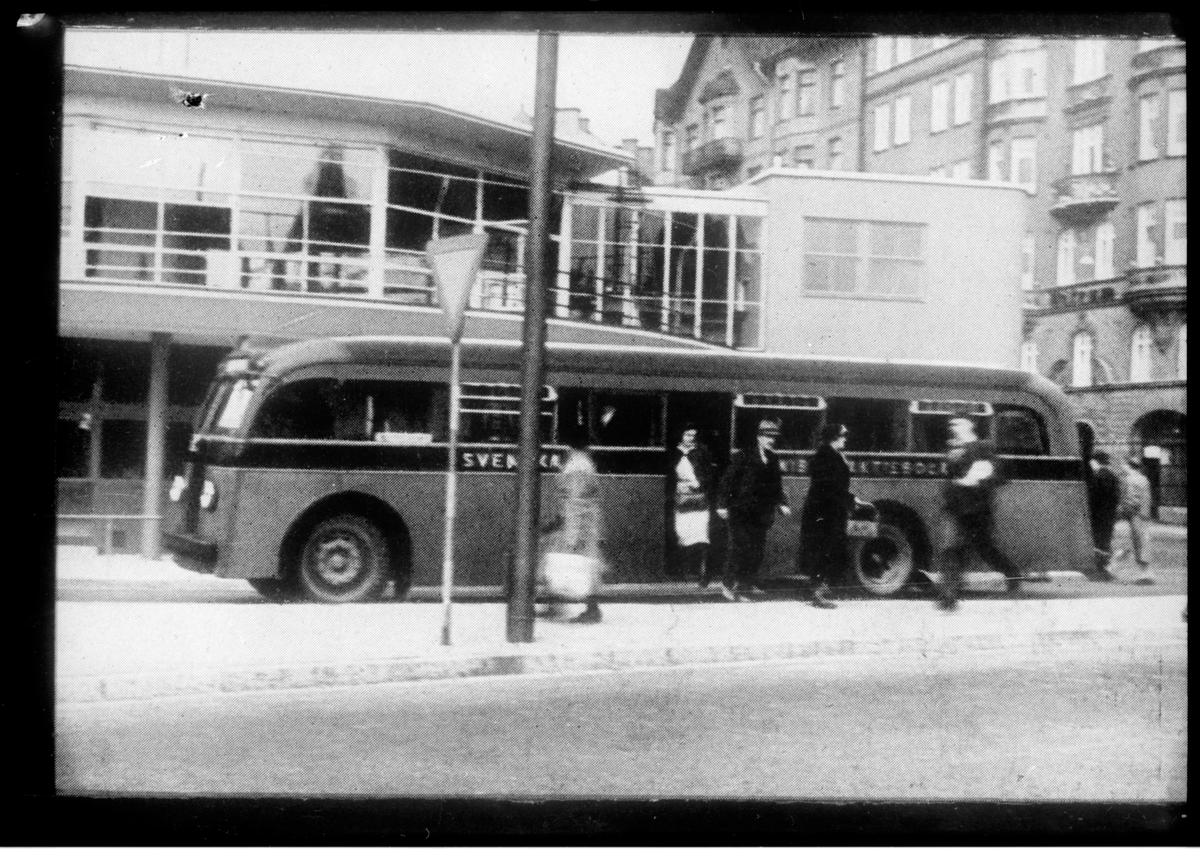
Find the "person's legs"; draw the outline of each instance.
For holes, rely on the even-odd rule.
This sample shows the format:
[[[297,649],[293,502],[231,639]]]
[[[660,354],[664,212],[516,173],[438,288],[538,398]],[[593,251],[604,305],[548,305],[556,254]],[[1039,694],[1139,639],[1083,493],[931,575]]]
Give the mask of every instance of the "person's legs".
[[[728,540],[727,555],[720,585],[723,594],[728,599],[732,599],[737,588],[738,582],[738,576],[742,569],[740,565],[750,556],[749,549],[751,545],[747,525],[731,517],[728,526]]]
[[[746,557],[740,563],[738,567],[737,583],[739,590],[743,592],[751,588],[756,588],[759,572],[764,558],[767,529],[753,524],[747,528],[748,532],[746,544]]]
[[[945,541],[941,559],[941,580],[938,590],[938,606],[951,611],[957,606],[961,588],[961,577],[964,570],[969,549],[969,543],[958,518],[946,517],[943,523],[943,533]]]
[[[1149,553],[1146,546],[1145,530],[1140,514],[1131,511],[1126,517],[1129,527],[1132,549],[1137,563],[1142,566],[1149,566]]]
[[[974,524],[971,535],[972,541],[980,558],[986,563],[991,565],[1006,577],[1007,590],[1011,593],[1019,589],[1021,578],[1021,573],[1008,557],[996,544],[994,538],[994,526],[991,516],[981,516]]]

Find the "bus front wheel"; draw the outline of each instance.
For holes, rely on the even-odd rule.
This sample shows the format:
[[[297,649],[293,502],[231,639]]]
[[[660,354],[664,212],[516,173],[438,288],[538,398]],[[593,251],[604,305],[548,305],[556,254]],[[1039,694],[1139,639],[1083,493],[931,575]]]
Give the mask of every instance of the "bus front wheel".
[[[878,537],[854,540],[852,547],[852,560],[856,581],[869,593],[876,596],[890,596],[896,594],[908,583],[915,569],[915,540],[905,527],[888,518],[880,520]]]
[[[299,566],[300,584],[306,596],[314,601],[336,603],[371,601],[380,597],[389,579],[389,557],[387,541],[376,525],[360,516],[345,514],[324,519],[315,525],[304,543]]]

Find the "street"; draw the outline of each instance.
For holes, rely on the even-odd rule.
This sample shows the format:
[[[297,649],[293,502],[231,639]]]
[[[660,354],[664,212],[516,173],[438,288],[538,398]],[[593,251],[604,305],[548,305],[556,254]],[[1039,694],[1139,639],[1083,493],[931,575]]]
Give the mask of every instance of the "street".
[[[63,793],[308,794],[761,798],[936,800],[941,799],[1186,801],[1187,702],[1186,643],[1165,639],[1152,645],[1100,640],[1069,642],[1056,649],[842,658],[540,677],[513,677],[59,706],[57,718],[57,783]]]

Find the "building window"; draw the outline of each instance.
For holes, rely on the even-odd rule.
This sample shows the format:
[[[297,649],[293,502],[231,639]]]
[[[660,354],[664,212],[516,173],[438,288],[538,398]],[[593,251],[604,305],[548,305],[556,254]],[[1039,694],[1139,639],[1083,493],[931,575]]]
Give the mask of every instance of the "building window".
[[[798,100],[799,104],[798,115],[812,115],[815,109],[817,78],[816,71],[812,69],[803,69],[798,72]]]
[[[1015,99],[1046,97],[1046,56],[1044,48],[1036,47],[1012,52],[993,61],[991,67],[991,84],[989,96],[989,102],[993,104]]]
[[[1114,248],[1115,234],[1114,225],[1107,220],[1097,225],[1095,237],[1095,255],[1094,280],[1107,280],[1114,277]]]
[[[845,165],[842,139],[839,137],[834,137],[828,140],[828,168],[831,170],[843,170]]]
[[[1073,77],[1073,84],[1077,85],[1101,78],[1105,75],[1105,44],[1102,40],[1089,38],[1079,38],[1075,43]]]
[[[988,153],[988,180],[995,182],[1004,182],[1003,161],[1004,144],[1000,141],[994,141],[989,144]]]
[[[814,168],[816,159],[815,146],[811,145],[799,145],[794,148],[793,155],[794,165],[801,168]]]
[[[913,298],[920,296],[924,274],[924,224],[819,218],[806,218],[804,228],[805,268],[804,289],[809,292],[842,295],[872,295]]]
[[[973,73],[967,72],[956,76],[954,80],[954,124],[957,126],[969,123],[971,119],[971,107],[973,91]]]
[[[1075,231],[1068,229],[1060,232],[1058,240],[1056,285],[1061,286],[1067,286],[1075,283]]]
[[[1073,387],[1090,387],[1093,382],[1092,357],[1093,347],[1093,340],[1091,334],[1086,331],[1080,331],[1073,336],[1073,363],[1071,383]]]
[[[1136,259],[1136,265],[1141,268],[1152,267],[1155,263],[1156,251],[1157,247],[1155,239],[1156,211],[1154,202],[1138,204],[1136,211],[1136,230],[1137,236]]]
[[[1036,138],[1016,138],[1011,141],[1011,170],[1010,181],[1032,192],[1036,191]]]
[[[1027,341],[1022,343],[1020,355],[1021,361],[1021,369],[1034,374],[1038,374],[1038,347],[1036,343],[1031,341]]]
[[[1094,174],[1103,172],[1103,124],[1094,125],[1074,130],[1072,136],[1072,175]]]
[[[1155,134],[1159,108],[1159,95],[1152,94],[1139,97],[1139,159],[1143,161],[1155,159],[1158,155],[1158,149]]]
[[[777,78],[778,98],[776,116],[778,122],[791,118],[793,105],[792,76],[790,72],[781,72]]]
[[[691,124],[686,129],[686,138],[685,136],[686,150],[689,152],[695,151],[700,145],[700,133],[698,124]]]
[[[913,37],[895,37],[895,64],[900,64],[911,60],[913,55]]]
[[[1167,156],[1186,156],[1186,89],[1176,89],[1168,92],[1167,97],[1168,134],[1167,139]]]
[[[896,146],[907,144],[911,139],[911,112],[912,96],[906,94],[898,97],[895,102],[895,109],[893,142]]]
[[[765,133],[765,103],[764,96],[760,95],[751,99],[750,104],[750,118],[751,138],[754,139],[762,138]]]
[[[1169,265],[1183,265],[1187,263],[1186,210],[1186,199],[1169,199],[1165,201],[1164,230],[1165,234],[1164,257],[1165,263]]]
[[[728,123],[726,120],[726,108],[724,105],[712,106],[709,112],[709,127],[712,139],[721,139],[726,137],[729,133]]]
[[[946,130],[949,126],[949,114],[950,84],[947,80],[934,83],[931,89],[931,118],[930,129],[931,133],[937,133]]]
[[[1027,232],[1022,239],[1022,290],[1032,290],[1035,286],[1035,250],[1036,242],[1034,234]]]
[[[888,146],[889,130],[889,120],[890,104],[883,104],[874,107],[874,140],[873,151],[878,152],[886,150]]]
[[[660,169],[664,172],[672,172],[674,169],[675,151],[675,132],[672,130],[665,130],[662,136],[661,157]]]
[[[1183,324],[1178,332],[1177,339],[1176,373],[1179,380],[1186,380],[1187,376],[1186,361],[1187,363],[1186,338],[1186,324]]]
[[[831,83],[830,104],[831,108],[838,108],[844,105],[845,99],[845,87],[846,77],[845,62],[841,59],[836,59],[831,64]]]
[[[878,73],[886,71],[893,65],[892,60],[894,45],[894,37],[879,37],[875,39],[875,72]]]
[[[1129,380],[1136,383],[1147,382],[1151,380],[1151,356],[1152,336],[1150,328],[1145,325],[1140,325],[1134,331],[1131,340],[1131,346]]]
[[[951,168],[951,178],[961,180],[968,180],[972,178],[972,171],[971,162],[968,158],[954,163]]]

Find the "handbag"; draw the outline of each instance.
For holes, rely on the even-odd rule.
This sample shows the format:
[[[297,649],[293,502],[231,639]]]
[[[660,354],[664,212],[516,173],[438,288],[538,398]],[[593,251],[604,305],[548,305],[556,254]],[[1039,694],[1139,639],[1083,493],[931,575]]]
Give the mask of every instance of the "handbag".
[[[583,601],[594,595],[599,581],[599,566],[593,558],[577,553],[550,551],[544,555],[543,572],[546,588],[550,595],[560,599],[572,601]]]

